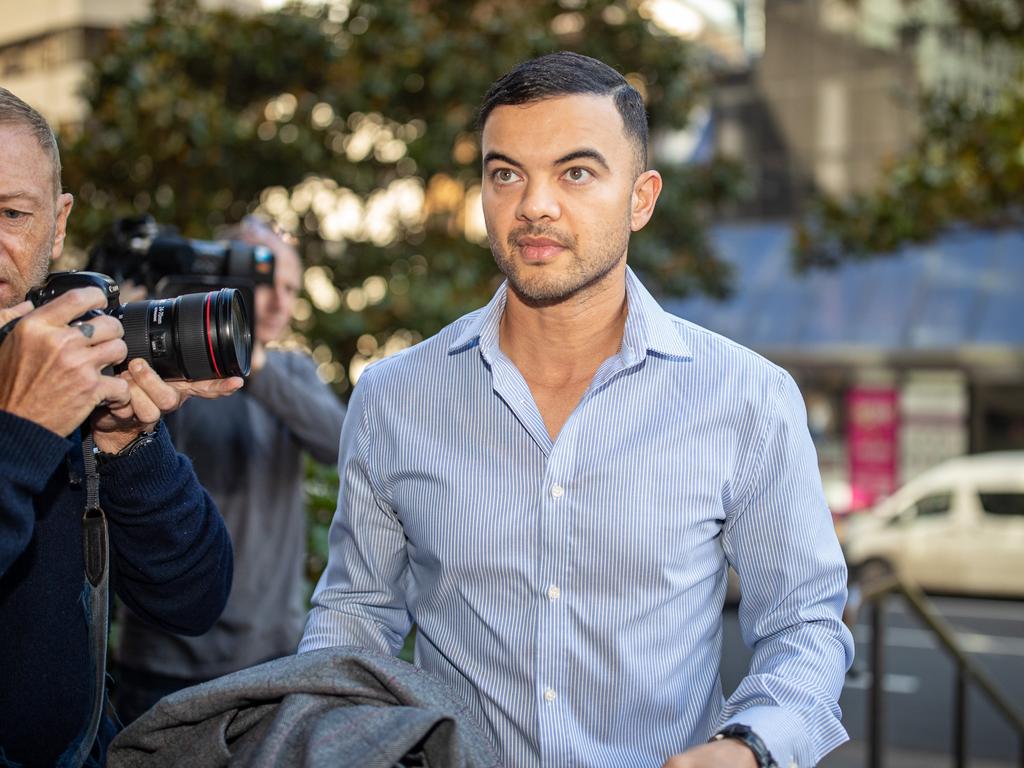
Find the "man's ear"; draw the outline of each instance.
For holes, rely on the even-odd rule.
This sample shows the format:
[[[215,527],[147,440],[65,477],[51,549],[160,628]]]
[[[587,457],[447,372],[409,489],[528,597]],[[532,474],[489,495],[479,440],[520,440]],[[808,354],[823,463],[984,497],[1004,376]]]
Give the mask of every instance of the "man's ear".
[[[651,217],[662,188],[662,178],[658,172],[653,170],[648,170],[641,174],[634,183],[631,198],[631,213],[630,222],[632,231],[638,231],[644,227]]]
[[[69,193],[63,193],[58,196],[56,204],[56,216],[55,233],[51,260],[56,261],[62,253],[66,236],[67,223],[69,215],[73,206],[73,196]]]

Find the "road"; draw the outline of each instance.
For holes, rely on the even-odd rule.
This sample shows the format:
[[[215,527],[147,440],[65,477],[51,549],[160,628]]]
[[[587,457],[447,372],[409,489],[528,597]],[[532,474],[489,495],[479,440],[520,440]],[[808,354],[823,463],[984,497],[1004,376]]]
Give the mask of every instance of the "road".
[[[885,624],[885,731],[887,748],[919,758],[926,766],[930,754],[936,766],[951,765],[953,722],[954,664],[932,635],[910,612],[900,597],[893,597],[888,600]],[[944,598],[931,599],[938,613],[952,626],[962,646],[996,682],[1006,697],[1024,714],[1024,602]],[[866,731],[868,686],[870,682],[869,646],[871,631],[864,615],[854,631],[857,650],[854,672],[848,678],[840,701],[846,726],[855,744],[821,763],[824,768],[843,768],[866,764],[860,757],[855,763],[841,755],[862,755]],[[969,757],[985,759],[985,766],[1017,766],[1021,747],[1005,719],[988,704],[975,689],[970,690],[967,708]],[[723,660],[723,686],[730,692],[745,671],[750,657],[740,638],[735,611],[727,610]],[[889,760],[886,765],[913,765],[909,756],[906,761]]]

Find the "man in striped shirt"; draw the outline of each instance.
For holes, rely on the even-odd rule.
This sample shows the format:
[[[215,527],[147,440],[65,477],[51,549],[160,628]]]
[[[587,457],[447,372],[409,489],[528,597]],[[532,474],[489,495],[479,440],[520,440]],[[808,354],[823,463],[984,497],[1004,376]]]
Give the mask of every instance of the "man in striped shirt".
[[[647,123],[641,97],[618,73],[594,59],[562,52],[526,62],[493,84],[480,110],[484,211],[492,252],[507,280],[487,306],[460,319],[428,341],[368,368],[355,389],[341,440],[341,491],[330,535],[330,562],[317,588],[300,651],[345,643],[396,653],[414,621],[417,627],[416,662],[454,687],[488,728],[508,766],[666,766],[670,768],[809,766],[846,739],[837,702],[854,647],[842,621],[846,571],[823,496],[800,394],[789,374],[745,348],[663,311],[626,265],[629,236],[650,219],[662,186],[660,174],[647,168]],[[749,673],[727,701],[718,680],[727,564],[741,574],[741,630],[754,651]]]

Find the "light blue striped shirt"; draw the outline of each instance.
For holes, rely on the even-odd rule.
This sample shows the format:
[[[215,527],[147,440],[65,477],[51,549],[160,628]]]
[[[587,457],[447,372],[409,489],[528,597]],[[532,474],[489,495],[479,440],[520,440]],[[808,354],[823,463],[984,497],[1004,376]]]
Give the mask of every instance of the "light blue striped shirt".
[[[664,312],[630,270],[626,275],[628,313],[620,353],[605,362],[553,443],[522,375],[499,349],[499,323],[507,299],[504,285],[487,306],[458,320],[434,337],[366,369],[353,394],[341,441],[339,503],[330,534],[330,561],[317,587],[300,652],[346,643],[395,653],[415,620],[417,664],[453,685],[489,729],[507,766],[660,766],[667,757],[706,740],[727,722],[746,723],[763,738],[780,766],[808,766],[846,739],[837,702],[853,652],[852,637],[841,621],[846,571],[823,495],[800,392],[787,372],[731,341]],[[743,638],[755,649],[749,674],[725,702],[719,673],[727,560],[741,574]]]

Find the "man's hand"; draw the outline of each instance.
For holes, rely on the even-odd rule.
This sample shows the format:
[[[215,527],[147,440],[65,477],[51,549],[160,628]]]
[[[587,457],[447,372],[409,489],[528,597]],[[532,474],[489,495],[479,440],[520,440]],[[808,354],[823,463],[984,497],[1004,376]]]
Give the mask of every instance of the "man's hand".
[[[14,329],[0,345],[0,409],[29,420],[64,437],[70,435],[102,401],[119,408],[129,402],[129,384],[124,379],[100,374],[103,367],[121,362],[127,354],[121,323],[106,315],[90,319],[81,325],[69,326],[70,322],[90,310],[105,308],[106,298],[101,290],[91,287],[69,291],[35,310],[28,301],[0,312],[0,327],[15,318],[21,318]]]
[[[663,768],[757,768],[757,761],[752,750],[741,742],[734,739],[723,739],[698,746],[670,758],[664,763]]]
[[[113,403],[99,409],[93,414],[92,425],[94,440],[100,450],[109,453],[117,453],[142,432],[152,430],[161,417],[176,410],[191,396],[213,399],[231,394],[241,388],[244,379],[238,377],[200,381],[180,381],[166,382],[142,359],[131,360],[129,370],[121,373],[121,379],[129,388],[129,396],[126,400]]]

